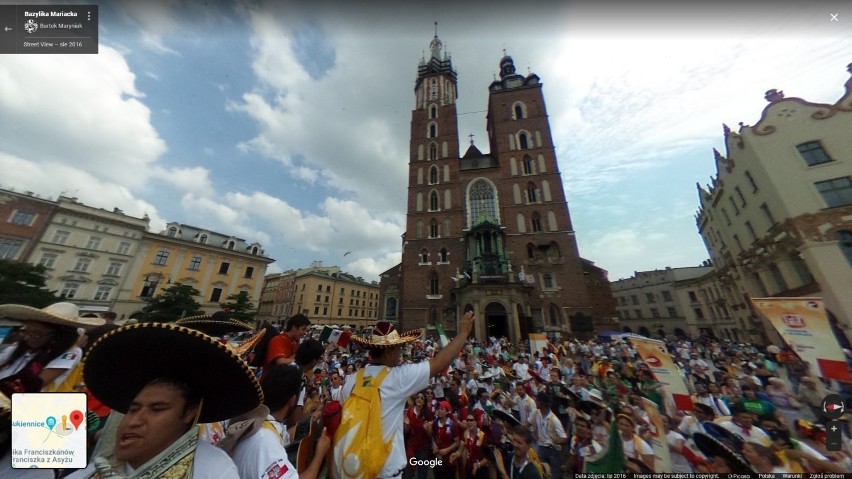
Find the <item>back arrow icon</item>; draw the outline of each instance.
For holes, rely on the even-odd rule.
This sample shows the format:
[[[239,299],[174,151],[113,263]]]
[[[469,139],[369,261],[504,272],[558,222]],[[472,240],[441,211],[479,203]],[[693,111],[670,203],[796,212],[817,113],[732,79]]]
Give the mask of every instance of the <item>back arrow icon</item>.
[[[7,32],[13,29],[12,28],[8,27],[8,26],[3,29]]]

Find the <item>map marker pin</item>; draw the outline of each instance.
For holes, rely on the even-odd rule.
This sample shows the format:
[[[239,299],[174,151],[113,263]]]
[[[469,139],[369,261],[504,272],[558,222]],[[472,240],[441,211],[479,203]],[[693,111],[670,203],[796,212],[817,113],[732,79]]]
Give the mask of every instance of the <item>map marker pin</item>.
[[[48,416],[45,421],[50,430],[52,430],[56,423],[56,418],[52,416]]]
[[[78,410],[75,410],[70,413],[70,420],[73,425],[74,425],[75,429],[78,429],[80,424],[83,422],[84,417],[82,413]]]

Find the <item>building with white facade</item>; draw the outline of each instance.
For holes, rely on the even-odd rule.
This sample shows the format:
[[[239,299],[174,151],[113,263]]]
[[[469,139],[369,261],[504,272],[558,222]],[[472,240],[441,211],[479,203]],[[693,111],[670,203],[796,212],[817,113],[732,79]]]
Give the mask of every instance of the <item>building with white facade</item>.
[[[766,93],[768,104],[755,126],[741,125],[736,131],[724,126],[725,152],[715,152],[717,172],[710,185],[698,188],[700,208],[696,216],[697,225],[715,267],[714,291],[718,290],[718,302],[728,308],[736,323],[758,339],[766,339],[770,329],[753,314],[747,298],[775,296],[793,297],[810,296],[823,298],[836,333],[845,332],[852,323],[852,83],[850,79],[836,103],[821,104],[784,96],[783,91],[771,90]]]

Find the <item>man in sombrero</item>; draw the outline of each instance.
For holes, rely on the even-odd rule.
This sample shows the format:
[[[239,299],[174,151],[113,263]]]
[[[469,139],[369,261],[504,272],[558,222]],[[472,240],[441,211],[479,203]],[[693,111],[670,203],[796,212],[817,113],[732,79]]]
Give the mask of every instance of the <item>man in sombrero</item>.
[[[368,349],[370,353],[370,361],[365,367],[364,377],[375,377],[386,368],[390,368],[379,389],[382,414],[382,432],[383,440],[392,444],[392,448],[379,477],[386,479],[394,479],[400,477],[407,464],[403,430],[403,414],[408,397],[428,387],[430,378],[436,376],[449,367],[450,363],[459,356],[473,327],[473,311],[467,313],[460,319],[457,336],[430,360],[418,363],[401,365],[402,345],[416,340],[422,335],[420,331],[407,332],[401,335],[390,322],[383,321],[377,322],[370,339],[356,336],[351,340]],[[345,403],[354,388],[356,375],[350,375],[344,384],[341,401]]]
[[[104,336],[94,344],[84,359],[84,379],[93,395],[114,410],[124,414],[113,438],[114,444],[92,460],[88,467],[67,476],[72,479],[167,478],[181,479],[200,478],[235,479],[239,477],[236,467],[226,453],[205,441],[199,441],[197,423],[208,423],[228,419],[245,413],[257,407],[263,398],[260,386],[248,366],[234,351],[207,335],[184,327],[163,323],[140,323],[120,328]]]

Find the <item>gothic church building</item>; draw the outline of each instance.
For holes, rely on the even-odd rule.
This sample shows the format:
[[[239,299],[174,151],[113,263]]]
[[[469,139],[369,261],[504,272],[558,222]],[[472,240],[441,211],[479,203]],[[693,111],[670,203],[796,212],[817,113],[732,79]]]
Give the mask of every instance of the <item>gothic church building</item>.
[[[400,264],[381,274],[381,319],[397,322],[399,330],[432,329],[440,323],[451,338],[454,334],[458,317],[471,307],[476,313],[475,336],[481,340],[489,336],[505,336],[516,342],[527,338],[529,333],[546,333],[554,339],[572,333],[584,335],[593,331],[590,301],[553,144],[540,79],[535,73],[525,77],[517,73],[511,56],[500,59],[500,78],[490,85],[486,122],[490,152],[483,153],[471,143],[461,158],[456,109],[457,75],[436,34],[430,45],[431,56],[420,61],[415,84],[415,107],[412,113],[407,218]]]

